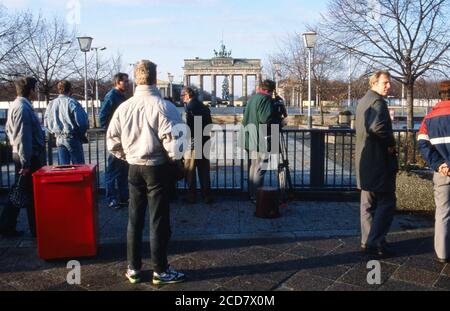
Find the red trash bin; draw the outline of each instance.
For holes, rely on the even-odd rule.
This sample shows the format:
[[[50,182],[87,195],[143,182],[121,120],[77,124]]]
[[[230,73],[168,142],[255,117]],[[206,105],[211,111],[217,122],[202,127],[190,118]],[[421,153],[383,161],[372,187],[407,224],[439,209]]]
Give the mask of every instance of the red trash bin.
[[[46,166],[33,174],[33,180],[35,207],[37,240],[39,257],[43,259],[54,259],[84,257],[95,256],[97,252],[98,226],[97,192],[96,183],[96,165],[69,165],[65,166]]]

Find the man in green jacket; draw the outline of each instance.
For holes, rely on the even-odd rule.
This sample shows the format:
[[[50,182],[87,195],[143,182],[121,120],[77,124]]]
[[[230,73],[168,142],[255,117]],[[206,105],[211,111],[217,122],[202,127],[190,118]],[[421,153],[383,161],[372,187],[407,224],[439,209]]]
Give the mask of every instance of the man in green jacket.
[[[275,81],[270,80],[264,80],[260,85],[257,93],[250,98],[245,109],[243,120],[243,125],[245,129],[243,133],[243,148],[248,151],[250,160],[249,183],[249,188],[250,198],[252,202],[256,203],[256,195],[258,188],[262,186],[264,182],[264,178],[269,160],[271,128],[271,124],[278,124],[274,114],[274,109],[272,99],[273,93],[276,87]]]

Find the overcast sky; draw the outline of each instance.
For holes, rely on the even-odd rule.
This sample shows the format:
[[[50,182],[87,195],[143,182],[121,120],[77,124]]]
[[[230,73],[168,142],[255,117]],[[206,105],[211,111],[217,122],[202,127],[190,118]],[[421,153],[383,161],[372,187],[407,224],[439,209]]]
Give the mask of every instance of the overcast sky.
[[[183,61],[187,58],[212,58],[214,49],[219,49],[222,37],[227,48],[232,50],[232,56],[238,58],[259,58],[264,61],[268,55],[277,50],[281,39],[295,32],[300,33],[304,31],[304,24],[314,22],[326,8],[327,0],[260,0],[256,1],[242,0],[77,0],[0,0],[10,10],[30,10],[37,13],[41,11],[44,16],[61,16],[70,22],[75,22],[79,34],[94,37],[93,46],[105,46],[109,49],[103,53],[106,57],[121,51],[124,59],[124,65],[135,62],[140,59],[149,59],[158,64],[158,71],[161,79],[166,79],[168,71],[175,74],[175,80],[181,80]]]

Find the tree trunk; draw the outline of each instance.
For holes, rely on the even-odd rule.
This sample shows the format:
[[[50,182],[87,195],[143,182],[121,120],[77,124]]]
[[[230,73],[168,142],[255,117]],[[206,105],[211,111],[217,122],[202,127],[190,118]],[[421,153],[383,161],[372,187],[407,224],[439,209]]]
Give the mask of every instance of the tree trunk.
[[[303,90],[304,92],[303,86],[303,82],[300,86],[299,95],[300,101],[299,103],[300,107],[300,111],[303,116],[304,111],[303,108]]]
[[[408,165],[414,161],[414,142],[415,136],[414,131],[414,81],[408,82],[405,86],[406,90],[407,112],[407,140],[406,145],[404,149],[404,160],[403,158],[404,165]]]
[[[406,94],[407,108],[408,106],[407,113],[407,129],[410,130],[414,129],[414,82],[408,82],[405,86],[406,90]]]

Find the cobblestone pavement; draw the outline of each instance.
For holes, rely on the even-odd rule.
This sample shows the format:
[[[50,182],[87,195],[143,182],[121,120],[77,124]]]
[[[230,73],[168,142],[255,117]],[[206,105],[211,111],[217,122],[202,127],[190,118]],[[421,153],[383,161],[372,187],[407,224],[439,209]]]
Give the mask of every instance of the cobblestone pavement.
[[[357,202],[292,202],[287,209],[283,210],[281,218],[269,220],[254,217],[254,206],[237,196],[222,196],[213,204],[182,205],[179,201],[172,205],[172,222],[173,236],[170,248],[170,261],[173,266],[187,274],[187,282],[175,285],[157,287],[150,284],[151,270],[149,255],[149,242],[144,245],[144,282],[137,285],[130,285],[124,276],[126,265],[126,238],[127,210],[112,211],[100,203],[100,245],[97,257],[81,259],[81,285],[67,285],[67,261],[43,261],[37,257],[35,240],[28,236],[20,239],[0,239],[0,290],[108,290],[168,291],[271,290],[279,291],[326,290],[414,290],[433,291],[450,289],[450,266],[433,262],[433,223],[429,220],[412,216],[398,215],[388,238],[397,255],[381,260],[381,284],[368,285],[367,276],[371,270],[367,268],[368,259],[359,252],[359,212]],[[19,229],[26,230],[25,213],[21,212]],[[148,242],[148,227],[144,235]]]

